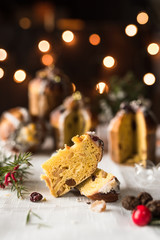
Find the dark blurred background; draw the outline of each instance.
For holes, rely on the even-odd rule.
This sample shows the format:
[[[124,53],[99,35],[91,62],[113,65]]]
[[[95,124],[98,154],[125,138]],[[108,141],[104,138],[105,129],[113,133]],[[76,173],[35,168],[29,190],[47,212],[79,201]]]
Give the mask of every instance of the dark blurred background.
[[[124,100],[130,100],[140,98],[150,104],[158,119],[160,120],[159,102],[160,100],[160,86],[159,82],[160,70],[159,71],[160,56],[159,49],[157,51],[155,46],[148,52],[147,47],[152,43],[156,43],[157,48],[159,48],[160,31],[160,0],[128,0],[118,1],[114,0],[110,1],[72,1],[68,0],[58,1],[12,1],[6,0],[0,2],[0,49],[7,51],[7,56],[3,61],[3,50],[0,65],[0,113],[10,108],[17,106],[22,106],[27,107],[28,103],[27,87],[30,80],[35,77],[36,71],[44,67],[53,63],[67,74],[78,90],[95,101],[103,96],[110,103],[115,101],[117,106]],[[74,35],[74,40],[68,43],[62,39],[62,35],[65,30],[70,30]],[[133,36],[128,36],[124,29],[130,24],[134,24],[138,33]],[[50,45],[50,49],[44,53],[39,49],[38,45],[41,40],[47,41]],[[109,67],[104,67],[103,60],[107,56],[112,56],[115,61],[113,66]],[[138,22],[137,15],[141,12],[145,12],[149,18],[147,22],[142,24]],[[26,79],[22,82],[18,82],[24,76],[14,77],[15,72],[20,69],[26,72]],[[106,84],[103,94],[99,90],[98,82],[102,82]],[[148,73],[152,73],[151,79],[144,81],[144,75]],[[93,34],[97,34],[92,40],[88,38]],[[100,41],[97,45],[97,35]]]

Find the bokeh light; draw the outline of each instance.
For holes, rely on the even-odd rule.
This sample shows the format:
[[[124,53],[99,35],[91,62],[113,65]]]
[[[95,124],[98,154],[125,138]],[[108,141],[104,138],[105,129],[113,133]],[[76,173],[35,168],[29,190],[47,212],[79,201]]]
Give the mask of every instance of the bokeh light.
[[[65,42],[69,43],[73,41],[74,37],[74,35],[72,31],[67,30],[62,33],[62,38]]]
[[[76,87],[74,83],[72,83],[73,92],[77,91],[76,90]]]
[[[143,80],[146,85],[150,85],[149,86],[154,84],[156,79],[154,74],[150,73],[148,73],[143,76]]]
[[[44,54],[41,59],[42,63],[47,66],[49,66],[49,65],[53,64],[53,62],[54,60],[52,55],[48,54]]]
[[[50,48],[50,43],[48,41],[44,40],[43,40],[39,42],[38,47],[41,52],[47,52]]]
[[[107,68],[112,68],[115,64],[115,59],[111,56],[106,56],[103,60],[103,65]]]
[[[19,25],[22,29],[26,29],[25,30],[30,28],[31,26],[31,20],[29,18],[25,17],[24,17],[20,19],[19,21]]]
[[[96,89],[99,94],[103,94],[104,92],[108,92],[109,89],[107,84],[103,82],[98,82],[100,83],[96,84]]]
[[[145,12],[140,12],[137,16],[137,22],[142,25],[146,24],[148,22],[149,18],[148,14]]]
[[[3,78],[4,74],[4,71],[1,67],[0,69],[0,79]]]
[[[97,34],[92,34],[89,36],[89,40],[90,44],[95,46],[99,44],[101,40],[99,35]]]
[[[6,50],[5,50],[1,48],[0,49],[0,61],[4,61],[7,57],[7,53]]]
[[[159,45],[156,43],[152,43],[148,45],[147,50],[150,55],[156,55],[159,51]]]
[[[26,72],[24,70],[20,69],[18,70],[14,73],[14,77],[13,77],[15,82],[19,83],[23,82],[26,78]]]
[[[126,25],[125,32],[127,36],[132,37],[136,35],[138,31],[138,29],[136,25],[132,24],[131,24],[127,26]]]

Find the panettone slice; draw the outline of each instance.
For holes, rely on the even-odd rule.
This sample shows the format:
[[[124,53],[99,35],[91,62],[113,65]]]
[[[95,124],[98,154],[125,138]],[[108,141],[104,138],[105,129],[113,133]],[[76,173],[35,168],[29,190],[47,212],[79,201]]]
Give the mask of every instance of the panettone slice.
[[[98,162],[101,160],[103,152],[103,142],[99,138],[95,136],[91,133],[87,133],[80,136],[76,136],[71,139],[75,143],[71,148],[66,145],[63,150],[60,149],[57,153],[44,163],[42,166],[46,174],[41,176],[41,179],[45,180],[46,184],[49,188],[52,195],[56,197],[63,195],[68,192],[77,185],[92,175],[95,171],[97,167]]]
[[[110,173],[108,173],[103,170],[97,168],[97,170],[87,179],[77,186],[76,187],[80,192],[83,195],[91,199],[96,200],[103,200],[107,202],[113,202],[118,200],[118,197],[120,189],[120,184],[117,178]]]

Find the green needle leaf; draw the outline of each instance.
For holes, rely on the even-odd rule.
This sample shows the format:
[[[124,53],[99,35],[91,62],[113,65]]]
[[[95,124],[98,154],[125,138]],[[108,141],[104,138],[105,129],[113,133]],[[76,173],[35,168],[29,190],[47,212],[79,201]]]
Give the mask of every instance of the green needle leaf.
[[[26,226],[30,221],[31,208],[28,212],[26,219]]]

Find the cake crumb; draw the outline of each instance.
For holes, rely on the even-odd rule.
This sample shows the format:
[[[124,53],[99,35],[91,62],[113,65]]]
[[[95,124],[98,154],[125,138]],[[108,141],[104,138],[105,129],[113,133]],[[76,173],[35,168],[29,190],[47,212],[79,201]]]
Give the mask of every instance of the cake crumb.
[[[103,200],[97,200],[91,204],[90,209],[95,212],[104,212],[106,209],[106,202]]]
[[[48,200],[45,198],[42,199],[43,203],[44,202]]]
[[[10,197],[10,194],[9,193],[4,195],[7,197]]]

